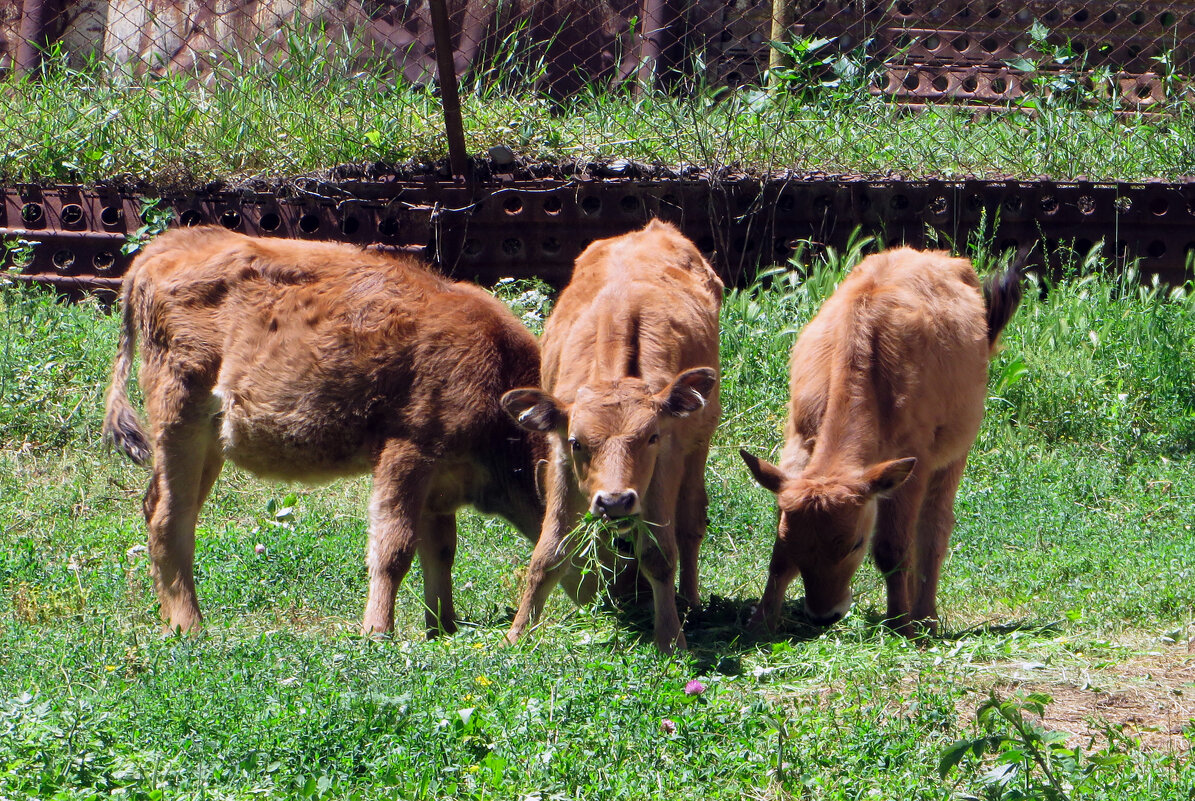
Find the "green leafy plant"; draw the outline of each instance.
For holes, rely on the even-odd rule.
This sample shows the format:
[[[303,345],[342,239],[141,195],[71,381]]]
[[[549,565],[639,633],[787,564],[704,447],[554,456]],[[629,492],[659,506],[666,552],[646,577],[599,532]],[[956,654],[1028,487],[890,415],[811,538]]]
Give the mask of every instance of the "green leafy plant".
[[[1039,722],[1052,698],[1046,694],[1032,693],[1020,698],[1000,699],[993,690],[977,711],[977,723],[983,732],[980,736],[956,741],[943,751],[939,764],[939,774],[944,779],[966,758],[971,757],[971,771],[987,801],[1018,801],[1022,799],[1040,799],[1044,801],[1062,801],[1095,789],[1128,758],[1111,743],[1107,748],[1094,753],[1068,745],[1068,734],[1045,729]]]
[[[498,281],[492,288],[492,292],[508,306],[533,333],[540,334],[552,306],[554,295],[554,291],[551,286],[539,279],[525,279],[505,278]]]
[[[121,248],[121,253],[125,255],[132,255],[139,251],[143,246],[156,236],[168,229],[175,216],[173,209],[161,206],[162,202],[160,198],[152,198],[142,201],[139,215],[143,224],[127,235],[126,241]]]
[[[859,99],[860,90],[865,92],[872,73],[876,67],[869,58],[867,51],[870,41],[849,50],[835,47],[836,37],[798,37],[788,41],[771,42],[770,46],[780,52],[786,64],[769,71],[767,83],[789,98],[804,102],[830,102]]]
[[[0,256],[0,265],[8,269],[20,269],[29,265],[32,261],[35,249],[40,243],[34,240],[30,240],[17,237],[4,237],[0,242],[1,251]]]

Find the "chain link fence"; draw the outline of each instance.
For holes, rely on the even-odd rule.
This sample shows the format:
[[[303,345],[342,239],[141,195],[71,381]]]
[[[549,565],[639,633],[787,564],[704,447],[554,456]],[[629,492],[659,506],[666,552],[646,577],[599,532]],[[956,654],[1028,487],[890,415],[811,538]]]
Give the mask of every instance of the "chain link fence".
[[[872,3],[849,0],[141,0],[0,0],[0,261],[65,281],[88,275],[113,284],[139,243],[166,225],[212,222],[255,233],[346,238],[422,250],[443,263],[565,271],[583,238],[624,229],[650,212],[716,231],[707,247],[740,275],[756,262],[782,261],[802,237],[841,245],[859,224],[894,241],[950,243],[986,230],[1000,248],[1071,247],[1080,258],[1093,246],[1178,278],[1191,268],[1195,215],[1195,111],[1195,2],[918,0]],[[466,169],[448,161],[445,110],[458,94],[439,78],[437,39],[456,79],[470,182],[452,181]],[[435,35],[438,9],[446,10],[447,25]]]
[[[767,67],[828,66],[830,52],[880,65],[872,89],[892,98],[957,99],[1003,102],[1071,86],[1058,77],[1069,73],[1129,108],[1163,104],[1184,91],[1195,53],[1195,3],[1179,2],[947,0],[846,1],[660,0],[454,0],[449,3],[456,75],[518,91],[532,89],[565,98],[589,88],[637,88],[655,81],[686,86],[696,74],[716,84],[742,85],[762,81]],[[47,53],[64,53],[77,68],[102,59],[112,68],[152,74],[179,73],[209,78],[219,63],[270,62],[293,47],[293,36],[322,37],[328,49],[341,51],[344,67],[363,67],[375,59],[415,85],[435,79],[435,46],[428,4],[420,0],[6,0],[0,7],[0,68],[31,72]]]
[[[1151,143],[1134,120],[1118,131],[1107,115],[1189,120],[1195,39],[1195,3],[1044,0],[1011,3],[988,0],[861,2],[854,0],[451,0],[447,2],[453,67],[460,82],[472,152],[503,144],[531,159],[558,160],[561,156],[771,169],[940,174],[1092,174],[1101,178],[1175,177],[1191,171],[1192,144],[1183,132]],[[7,158],[0,180],[122,178],[185,183],[237,175],[300,173],[342,163],[432,157],[443,152],[433,28],[428,0],[1,0],[0,5],[0,72],[7,77],[0,131]],[[1066,113],[1080,159],[993,155],[1017,149],[1016,134],[1024,121],[970,127],[976,112],[1006,109]],[[930,124],[900,121],[892,112],[929,104],[963,111]],[[1046,151],[1059,143],[1025,141],[1021,149]],[[909,147],[924,159],[901,157]]]
[[[762,82],[767,67],[816,70],[843,58],[877,66],[872,91],[896,99],[998,102],[1071,89],[1075,80],[1129,108],[1159,105],[1190,91],[1182,77],[1190,74],[1195,50],[1195,3],[1044,0],[1011,3],[994,0],[899,0],[895,2],[700,0],[456,0],[448,4],[457,77],[518,92],[532,89],[567,98],[587,89],[634,89],[657,82],[690,87],[695,76],[716,84],[740,85]],[[416,0],[7,0],[0,5],[0,69],[32,72],[46,54],[63,54],[76,67],[102,62],[138,74],[183,74],[212,79],[219,65],[275,61],[293,51],[295,36],[323,40],[324,54],[349,69],[382,66],[417,85],[435,79],[434,40],[428,4]]]

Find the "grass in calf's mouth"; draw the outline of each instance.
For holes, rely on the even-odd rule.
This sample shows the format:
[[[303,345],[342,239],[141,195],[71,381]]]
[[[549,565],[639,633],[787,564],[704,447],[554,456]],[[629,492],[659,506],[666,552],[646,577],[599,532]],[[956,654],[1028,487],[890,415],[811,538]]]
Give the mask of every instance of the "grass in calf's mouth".
[[[597,573],[604,584],[613,576],[613,566],[603,561],[603,553],[613,554],[614,558],[629,561],[633,560],[639,540],[644,537],[654,538],[651,525],[640,516],[630,516],[611,519],[587,511],[565,541],[571,543],[569,559],[585,573]]]

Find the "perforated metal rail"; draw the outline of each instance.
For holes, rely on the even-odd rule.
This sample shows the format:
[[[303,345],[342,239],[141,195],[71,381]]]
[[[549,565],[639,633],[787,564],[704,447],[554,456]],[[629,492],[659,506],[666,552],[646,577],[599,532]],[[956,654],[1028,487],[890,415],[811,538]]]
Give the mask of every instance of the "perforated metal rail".
[[[803,240],[814,248],[845,245],[857,227],[889,244],[957,246],[978,235],[997,248],[1029,254],[1031,264],[1060,264],[1046,257],[1070,249],[1081,255],[1098,245],[1123,264],[1139,258],[1142,272],[1173,283],[1188,279],[1195,252],[1195,183],[1076,183],[969,180],[900,181],[784,174],[766,177],[668,172],[625,164],[591,166],[567,174],[555,168],[490,176],[472,184],[444,181],[436,175],[377,178],[313,187],[303,193],[209,191],[163,197],[158,208],[169,209],[172,225],[214,224],[250,234],[347,241],[378,248],[423,254],[453,276],[489,283],[503,277],[538,277],[558,285],[567,280],[574,259],[591,240],[629,231],[654,216],[676,222],[713,260],[727,281],[737,283],[753,276],[756,267],[782,263]],[[5,275],[16,280],[49,283],[67,290],[114,289],[132,258],[121,251],[137,237],[143,198],[114,191],[85,191],[71,187],[4,189],[0,218],[0,238],[7,243]]]

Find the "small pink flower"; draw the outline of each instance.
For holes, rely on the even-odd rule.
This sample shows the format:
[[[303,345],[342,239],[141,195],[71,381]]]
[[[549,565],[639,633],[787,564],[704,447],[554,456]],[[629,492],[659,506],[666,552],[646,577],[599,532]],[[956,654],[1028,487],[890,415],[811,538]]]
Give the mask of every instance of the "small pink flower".
[[[702,682],[696,679],[692,679],[686,684],[684,690],[685,694],[691,696],[698,696],[705,692],[707,688]]]
[[[670,735],[676,733],[676,724],[673,720],[666,718],[662,718],[660,725],[661,731],[666,735]]]
[[[255,545],[254,551],[258,555],[262,555],[266,553],[266,545],[259,543]]]

